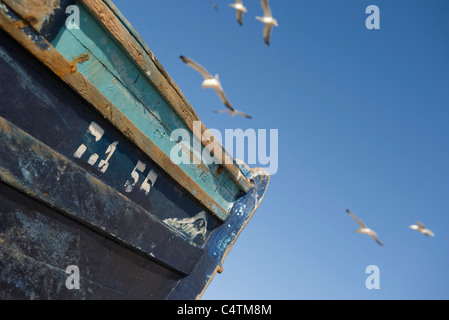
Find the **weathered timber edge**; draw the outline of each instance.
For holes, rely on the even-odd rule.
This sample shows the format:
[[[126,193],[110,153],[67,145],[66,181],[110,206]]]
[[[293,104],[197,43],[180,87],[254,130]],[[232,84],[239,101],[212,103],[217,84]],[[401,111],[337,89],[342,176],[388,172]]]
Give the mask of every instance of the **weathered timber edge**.
[[[205,207],[223,221],[229,215],[210,195],[197,185],[180,167],[173,163],[169,157],[164,153],[144,134],[107,99],[69,62],[44,39],[30,29],[26,21],[14,15],[6,6],[2,6],[0,1],[0,27],[4,30],[55,74],[60,78],[98,111],[113,125],[117,128],[131,141],[145,153],[151,157],[155,162]],[[30,34],[25,33],[26,28]]]

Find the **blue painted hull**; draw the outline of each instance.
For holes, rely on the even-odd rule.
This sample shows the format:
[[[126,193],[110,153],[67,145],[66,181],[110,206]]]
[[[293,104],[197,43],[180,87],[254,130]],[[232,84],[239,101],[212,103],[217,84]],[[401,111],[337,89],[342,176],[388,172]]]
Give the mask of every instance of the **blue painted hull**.
[[[84,2],[62,1],[50,11],[44,5],[35,10],[43,17],[29,19],[22,1],[0,1],[0,198],[0,299],[198,299],[222,264],[233,243],[259,205],[268,185],[269,177],[263,170],[255,169],[245,175],[236,165],[225,170],[218,165],[174,165],[167,160],[171,148],[178,142],[170,140],[170,132],[177,128],[191,129],[188,122],[175,110],[173,101],[185,101],[167,75],[145,72],[141,64],[151,64],[152,60],[137,61],[113,39],[117,36],[101,27],[94,9]],[[64,26],[65,6],[77,4],[86,21],[83,28],[73,31]],[[109,1],[97,1],[99,6],[113,15],[124,25],[118,26],[147,51],[145,47]],[[66,283],[73,275],[67,271],[69,266],[77,266],[79,288],[74,288]],[[171,83],[171,92],[158,89],[156,83]]]

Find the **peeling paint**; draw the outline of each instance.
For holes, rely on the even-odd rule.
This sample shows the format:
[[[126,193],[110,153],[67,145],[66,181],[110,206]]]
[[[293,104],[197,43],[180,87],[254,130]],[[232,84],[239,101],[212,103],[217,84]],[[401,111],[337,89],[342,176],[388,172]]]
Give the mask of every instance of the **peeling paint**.
[[[25,22],[33,27],[36,31],[40,31],[45,24],[49,22],[55,11],[61,8],[59,1],[51,0],[42,0],[38,1],[32,0],[22,0],[18,1],[10,0],[3,0],[7,5],[11,7],[21,16],[22,16]]]
[[[198,214],[191,218],[179,219],[175,218],[171,218],[163,220],[163,222],[169,225],[178,230],[182,233],[188,236],[192,240],[196,238],[197,236],[201,235],[205,241],[206,238],[207,226],[206,212],[201,210]]]

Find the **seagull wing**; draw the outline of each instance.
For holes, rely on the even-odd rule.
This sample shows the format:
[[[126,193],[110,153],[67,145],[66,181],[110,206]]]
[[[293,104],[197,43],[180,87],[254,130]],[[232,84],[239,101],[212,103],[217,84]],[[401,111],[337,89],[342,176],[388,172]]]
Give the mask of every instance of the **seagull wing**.
[[[383,246],[382,242],[378,239],[376,235],[372,234],[371,233],[371,237],[380,245]]]
[[[266,44],[269,45],[270,45],[271,34],[272,28],[273,26],[270,24],[265,24],[263,31],[263,36]]]
[[[225,110],[214,110],[214,113],[229,113],[232,111],[228,109],[223,109]]]
[[[360,220],[351,212],[350,213],[349,209],[346,209],[347,213],[355,220],[356,220],[358,224],[359,224],[361,228],[366,228],[366,225]]]
[[[240,25],[243,25],[243,11],[237,10],[236,13],[237,20]]]
[[[242,1],[240,0],[236,0],[237,5],[238,4],[242,4]]]
[[[204,79],[211,79],[213,78],[211,74],[209,74],[207,70],[205,68],[194,61],[193,60],[181,55],[180,57],[182,61],[191,67],[202,75]]]
[[[209,1],[216,11],[218,11],[218,7],[215,2],[214,2],[211,0]]]
[[[234,111],[234,109],[230,102],[226,96],[223,90],[220,85],[220,88],[214,88],[217,94],[221,100],[225,105],[227,107],[232,111]]]
[[[269,1],[267,0],[261,0],[261,5],[263,9],[264,13],[264,17],[272,17],[271,8],[270,10]]]
[[[250,119],[253,117],[240,111],[236,110],[235,113],[240,115],[246,118]]]
[[[420,228],[425,229],[424,225],[420,222],[418,221],[416,221],[416,223]]]

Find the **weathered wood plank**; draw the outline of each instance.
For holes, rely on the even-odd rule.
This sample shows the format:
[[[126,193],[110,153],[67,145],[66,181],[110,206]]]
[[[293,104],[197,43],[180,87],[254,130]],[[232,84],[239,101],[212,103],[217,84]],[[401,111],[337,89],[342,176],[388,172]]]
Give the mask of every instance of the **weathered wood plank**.
[[[60,78],[68,85],[77,92],[110,122],[117,128],[126,135],[129,140],[136,144],[142,151],[148,155],[165,171],[204,206],[222,220],[226,219],[228,213],[206,192],[200,187],[178,166],[172,163],[171,159],[164,153],[144,134],[106,98],[68,61],[58,52],[44,39],[29,28],[25,27],[19,22],[23,21],[4,5],[0,5],[0,27],[4,30]]]
[[[79,56],[88,52],[90,59],[79,66],[78,70],[84,75],[126,115],[141,109],[143,117],[155,117],[146,122],[142,122],[142,117],[137,116],[133,120],[143,132],[151,134],[150,125],[154,125],[152,130],[157,130],[158,135],[163,133],[165,138],[170,136],[172,130],[181,128],[190,131],[183,121],[173,113],[173,109],[159,92],[155,90],[145,74],[131,61],[125,53],[121,54],[122,50],[115,42],[98,24],[82,6],[79,15],[84,18],[80,28],[71,30],[63,28],[55,39],[50,43],[71,62]],[[199,167],[217,178],[232,195],[239,195],[240,188],[228,174],[216,174],[218,165],[214,163],[210,164],[199,163]],[[128,103],[116,102],[121,94],[131,101]],[[112,84],[107,80],[110,76],[104,72],[112,74],[116,79]],[[170,145],[165,152],[169,152],[174,143],[166,142]],[[186,172],[190,169],[180,164]],[[201,146],[204,141],[197,143]]]
[[[195,133],[194,126],[194,122],[200,121],[197,115],[182,93],[179,88],[165,71],[147,46],[141,47],[141,41],[135,40],[140,38],[137,33],[123,17],[115,6],[112,5],[110,1],[106,3],[100,0],[80,0],[84,5],[124,49],[127,54],[131,57],[153,84],[160,92],[193,133]],[[223,152],[220,162],[226,170],[243,191],[248,191],[250,187],[249,181],[242,175],[232,159],[229,158],[228,152]],[[202,142],[206,148],[212,150],[217,144],[217,148],[226,149],[217,141],[213,141],[209,143]],[[199,132],[203,134],[207,129],[202,122]],[[121,20],[125,21],[124,25]],[[133,30],[131,34],[129,30]]]
[[[171,132],[175,129],[182,128],[188,130],[183,122],[173,114],[172,110],[166,102],[144,77],[136,67],[120,55],[121,49],[88,17],[88,13],[80,9],[83,20],[82,28],[78,30],[70,30],[62,29],[60,33],[51,44],[71,62],[83,54],[90,58],[84,62],[77,65],[77,69],[116,106],[146,135],[169,157],[172,148],[179,143],[170,139]],[[217,175],[217,164],[205,165],[201,163],[197,164],[185,164],[181,163],[178,165],[206,191],[226,210],[231,207],[240,191],[236,184],[226,175]],[[222,192],[215,192],[218,186],[223,186]],[[101,48],[96,45],[102,43]],[[131,92],[130,87],[134,88]]]
[[[55,9],[59,8],[59,1],[51,0],[19,0],[21,1],[13,0],[2,0],[12,8],[23,18],[25,24],[32,26],[35,30],[39,32],[42,28],[45,23],[50,19],[53,14]]]

